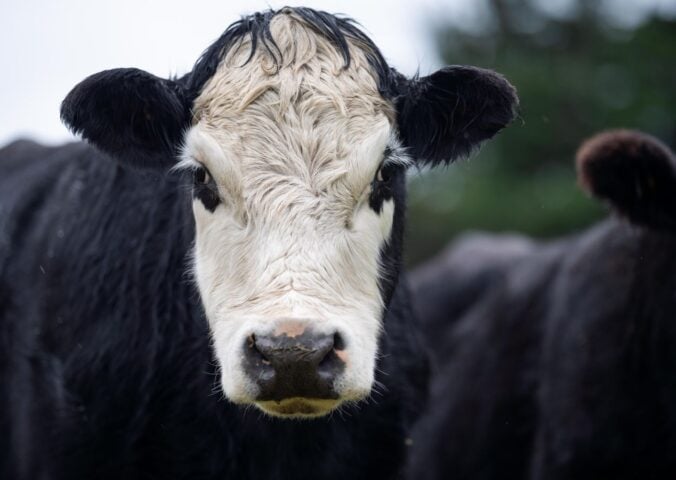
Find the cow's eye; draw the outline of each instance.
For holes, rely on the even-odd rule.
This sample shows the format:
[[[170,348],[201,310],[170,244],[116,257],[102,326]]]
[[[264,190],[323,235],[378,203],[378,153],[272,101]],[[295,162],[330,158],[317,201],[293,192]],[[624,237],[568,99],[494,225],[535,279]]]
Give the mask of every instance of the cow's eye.
[[[201,201],[205,207],[210,211],[213,212],[220,202],[220,198],[217,184],[212,177],[206,167],[200,165],[194,170],[193,177],[194,184],[193,191],[193,196]]]
[[[194,171],[194,183],[197,185],[208,185],[212,180],[211,176],[209,172],[206,168],[202,166],[198,166]]]
[[[375,181],[378,183],[386,183],[390,181],[393,175],[393,166],[386,164],[381,165],[376,174]]]

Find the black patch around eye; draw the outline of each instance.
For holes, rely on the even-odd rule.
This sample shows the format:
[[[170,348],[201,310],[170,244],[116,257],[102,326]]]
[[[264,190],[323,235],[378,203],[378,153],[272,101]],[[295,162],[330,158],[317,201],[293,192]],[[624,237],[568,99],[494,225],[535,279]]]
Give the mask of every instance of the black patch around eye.
[[[372,187],[369,199],[369,205],[371,209],[380,214],[382,210],[382,206],[384,202],[393,198],[394,190],[394,184],[393,179],[401,169],[399,166],[390,164],[384,164],[379,170],[372,182]]]
[[[204,167],[200,167],[195,169],[193,177],[193,197],[200,200],[208,211],[213,212],[221,201],[218,192],[218,188],[214,179]]]
[[[199,167],[194,170],[193,175],[193,179],[195,184],[204,184],[208,174],[205,168]]]

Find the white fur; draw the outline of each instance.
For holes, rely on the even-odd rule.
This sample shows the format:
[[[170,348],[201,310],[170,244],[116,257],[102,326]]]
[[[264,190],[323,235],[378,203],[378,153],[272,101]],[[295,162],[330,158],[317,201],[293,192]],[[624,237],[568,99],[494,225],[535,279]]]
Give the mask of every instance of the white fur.
[[[282,319],[311,319],[313,331],[331,333],[338,331],[346,343],[347,366],[335,385],[340,397],[338,402],[318,402],[328,411],[341,402],[363,398],[372,388],[383,305],[378,286],[380,250],[391,234],[394,202],[386,201],[379,215],[367,205],[372,181],[383,160],[383,151],[393,137],[391,106],[380,97],[366,59],[354,45],[352,66],[343,70],[343,60],[335,48],[292,15],[278,15],[271,24],[272,33],[287,61],[279,70],[272,69],[265,49],[260,49],[249,64],[241,66],[249,53],[246,41],[228,55],[195,104],[195,123],[185,136],[183,167],[198,163],[206,167],[218,185],[221,204],[211,213],[197,199],[193,204],[196,227],[194,272],[213,336],[215,350],[222,369],[222,386],[227,397],[236,402],[253,403],[258,390],[241,368],[244,342],[249,335],[270,333]],[[264,404],[258,406],[273,414]]]

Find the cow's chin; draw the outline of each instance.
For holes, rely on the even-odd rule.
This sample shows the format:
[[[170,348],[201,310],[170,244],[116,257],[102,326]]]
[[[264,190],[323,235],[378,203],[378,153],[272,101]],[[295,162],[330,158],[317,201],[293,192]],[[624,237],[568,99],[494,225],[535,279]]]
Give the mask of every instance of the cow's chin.
[[[280,400],[256,401],[255,405],[266,414],[275,417],[287,419],[309,419],[321,417],[328,414],[339,407],[343,402],[338,399],[317,399],[309,398],[296,397]]]

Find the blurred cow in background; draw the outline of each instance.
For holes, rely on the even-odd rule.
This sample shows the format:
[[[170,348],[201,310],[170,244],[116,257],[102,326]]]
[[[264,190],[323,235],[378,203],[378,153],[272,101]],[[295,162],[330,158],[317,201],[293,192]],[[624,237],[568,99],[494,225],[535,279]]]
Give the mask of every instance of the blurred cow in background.
[[[482,300],[484,294],[503,279],[510,266],[527,256],[536,249],[537,243],[525,236],[516,234],[488,234],[474,232],[462,235],[441,252],[409,273],[409,279],[414,310],[425,327],[423,333],[434,362],[443,362],[443,357],[437,360],[437,354],[442,353],[447,340],[445,333],[451,331],[450,325],[463,316],[467,310]]]
[[[629,131],[613,131],[594,137],[583,145],[577,155],[578,179],[585,190],[610,205],[616,215],[580,234],[553,242],[538,244],[510,237],[483,238],[473,251],[468,240],[446,255],[448,271],[438,268],[435,282],[428,266],[413,275],[415,291],[436,282],[437,298],[471,289],[472,295],[452,305],[447,332],[441,326],[439,311],[429,316],[427,337],[438,338],[433,348],[438,367],[433,381],[430,410],[414,436],[415,453],[411,466],[412,479],[523,479],[544,480],[676,478],[676,159],[670,150],[651,136]],[[455,270],[472,272],[466,285]],[[445,299],[437,306],[447,310],[449,304]]]

